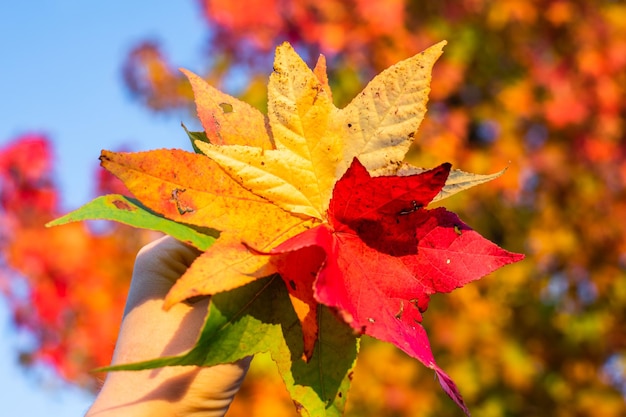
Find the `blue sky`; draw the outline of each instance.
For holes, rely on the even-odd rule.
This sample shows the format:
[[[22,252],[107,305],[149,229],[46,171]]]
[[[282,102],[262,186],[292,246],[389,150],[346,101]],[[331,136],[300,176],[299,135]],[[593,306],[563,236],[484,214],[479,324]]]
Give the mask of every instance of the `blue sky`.
[[[73,209],[92,198],[93,178],[101,149],[120,149],[145,150],[163,147],[189,148],[186,136],[179,125],[181,121],[193,127],[195,121],[150,113],[138,103],[131,100],[123,86],[120,68],[125,55],[139,40],[158,39],[173,63],[197,72],[202,70],[200,59],[203,51],[206,27],[199,14],[198,1],[188,0],[175,2],[166,0],[119,2],[89,2],[74,0],[41,0],[36,2],[1,2],[0,7],[0,146],[23,133],[40,132],[49,136],[54,146],[57,181],[61,188],[63,210]],[[16,365],[18,336],[10,323],[6,305],[0,296],[0,402],[6,416],[39,417],[43,415],[66,416],[82,416],[92,399],[83,392],[56,384],[42,384],[41,374],[28,373]]]

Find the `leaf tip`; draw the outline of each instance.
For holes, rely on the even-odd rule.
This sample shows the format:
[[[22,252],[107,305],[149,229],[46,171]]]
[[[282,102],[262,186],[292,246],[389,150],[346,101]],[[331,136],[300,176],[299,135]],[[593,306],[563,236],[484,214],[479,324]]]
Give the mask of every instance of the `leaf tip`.
[[[179,67],[178,69],[188,80],[192,86],[192,88],[195,87],[195,83],[204,82],[206,82],[202,77],[192,71],[189,70],[185,68]]]
[[[443,53],[443,51],[444,47],[448,44],[447,40],[443,40],[431,46],[422,52],[420,55],[427,56],[431,56],[432,58],[431,57],[433,64]]]
[[[285,41],[276,47],[275,52],[275,65],[278,58],[278,57],[284,54],[298,55],[297,54],[293,47],[288,41]]]
[[[441,40],[441,41],[431,46],[428,50],[433,50],[433,52],[436,51],[440,54],[442,53],[445,46],[447,46],[448,42],[447,40]]]
[[[278,45],[276,49],[293,49],[293,47],[289,41],[284,41],[279,45]]]
[[[62,217],[50,221],[46,223],[45,223],[44,227],[49,228],[57,226],[64,224],[63,220],[62,222],[63,217]]]
[[[99,157],[100,165],[104,167],[106,170],[105,164],[112,161],[112,158],[115,154],[116,153],[105,149],[102,149]]]
[[[431,367],[435,372],[439,383],[446,394],[462,409],[466,416],[471,417],[470,412],[461,395],[457,387],[450,377],[440,368],[436,365],[432,364]]]
[[[525,254],[521,253],[510,252],[510,255],[511,263],[515,263],[524,260],[526,256]]]
[[[165,298],[163,302],[162,308],[164,311],[168,311],[176,304],[182,300],[177,299],[180,297],[175,297],[176,294],[172,294],[172,291],[170,291]]]

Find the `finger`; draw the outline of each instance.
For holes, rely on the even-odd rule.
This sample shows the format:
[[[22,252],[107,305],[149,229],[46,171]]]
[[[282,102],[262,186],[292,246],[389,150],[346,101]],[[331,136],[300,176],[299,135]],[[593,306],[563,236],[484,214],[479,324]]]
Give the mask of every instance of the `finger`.
[[[200,253],[197,249],[176,240],[167,235],[147,245],[139,251],[136,260],[130,289],[124,314],[149,300],[163,300],[175,282],[187,269]]]

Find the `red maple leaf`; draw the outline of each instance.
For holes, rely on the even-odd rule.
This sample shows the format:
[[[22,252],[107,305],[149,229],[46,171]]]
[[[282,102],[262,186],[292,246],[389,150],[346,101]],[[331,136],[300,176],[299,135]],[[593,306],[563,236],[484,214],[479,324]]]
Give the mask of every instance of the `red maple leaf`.
[[[291,298],[308,307],[303,315],[299,313],[303,328],[306,357],[312,350],[317,336],[316,307],[319,303],[335,308],[341,317],[356,331],[392,343],[436,372],[443,389],[465,412],[469,413],[454,383],[435,363],[426,332],[420,324],[431,294],[452,291],[505,265],[522,259],[523,255],[508,252],[474,232],[454,214],[442,208],[430,210],[425,208],[444,186],[450,170],[450,164],[446,163],[434,169],[416,175],[371,177],[365,167],[355,158],[345,175],[336,183],[328,211],[328,222],[295,236],[273,249],[274,261],[290,292]]]

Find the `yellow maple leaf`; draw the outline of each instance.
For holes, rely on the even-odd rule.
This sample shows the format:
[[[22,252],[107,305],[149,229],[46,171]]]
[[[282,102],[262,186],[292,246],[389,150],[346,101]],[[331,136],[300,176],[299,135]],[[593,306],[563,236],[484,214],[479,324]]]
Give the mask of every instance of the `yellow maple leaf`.
[[[441,53],[445,42],[441,42],[421,53],[391,67],[375,77],[359,95],[344,109],[338,109],[333,105],[324,69],[325,63],[321,59],[314,71],[310,70],[289,44],[285,43],[277,48],[274,69],[268,85],[268,119],[276,149],[269,150],[253,146],[222,146],[211,143],[197,142],[196,146],[218,164],[245,188],[292,213],[324,220],[334,183],[344,174],[353,158],[357,156],[370,172],[398,165],[403,159],[426,112],[432,66]]]

